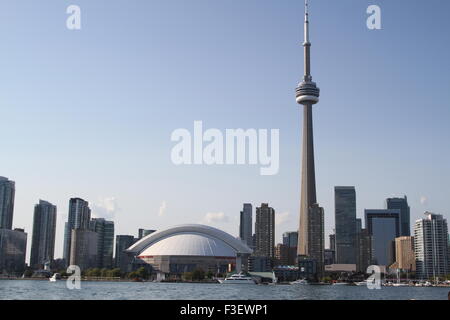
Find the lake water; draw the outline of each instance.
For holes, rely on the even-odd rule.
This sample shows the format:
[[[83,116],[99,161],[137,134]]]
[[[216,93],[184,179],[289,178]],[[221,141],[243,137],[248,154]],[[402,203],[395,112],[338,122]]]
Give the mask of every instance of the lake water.
[[[133,282],[81,282],[81,290],[68,290],[64,280],[56,282],[32,280],[0,280],[0,300],[10,299],[19,300],[23,299],[40,300],[95,300],[99,299],[116,300],[170,300],[174,299],[185,300],[308,300],[405,300],[413,299],[420,300],[446,300],[450,288],[434,287],[383,287],[379,290],[370,290],[364,286],[318,286],[312,285],[308,286],[280,285],[269,286],[265,285],[231,285],[209,284]]]

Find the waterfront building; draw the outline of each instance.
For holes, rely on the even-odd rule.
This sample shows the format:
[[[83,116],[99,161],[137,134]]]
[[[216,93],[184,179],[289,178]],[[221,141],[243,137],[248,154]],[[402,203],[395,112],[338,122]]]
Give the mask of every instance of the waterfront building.
[[[395,255],[392,250],[393,246],[393,242],[400,234],[400,209],[365,209],[365,216],[366,228],[372,237],[372,249],[373,263],[377,265],[388,267],[395,261]]]
[[[256,244],[255,251],[254,255],[267,257],[273,259],[275,255],[274,256],[275,238],[275,210],[265,203],[261,204],[261,206],[256,208],[256,221],[255,226]]]
[[[259,256],[251,255],[248,259],[248,271],[251,272],[271,272],[273,268],[273,259],[263,256]]]
[[[129,272],[132,259],[125,251],[134,244],[138,240],[131,235],[116,235],[115,256],[115,267],[118,268],[123,272]]]
[[[335,217],[336,263],[341,264],[356,264],[357,242],[356,209],[356,194],[355,187],[336,186],[334,191],[335,195]]]
[[[357,235],[357,262],[356,264],[358,272],[366,273],[367,269],[370,265],[374,264],[373,253],[372,246],[373,248],[373,239],[368,229],[360,229]]]
[[[72,234],[72,230],[77,229],[81,229],[85,230],[89,229],[89,227],[91,216],[91,211],[88,202],[82,199],[78,198],[71,198],[69,202],[69,207],[68,220],[65,225],[64,242],[63,253],[63,257],[67,263],[69,263],[71,254],[71,246],[72,240],[71,238]]]
[[[447,220],[441,215],[425,212],[426,218],[420,219],[415,222],[414,229],[414,243],[416,266],[416,275],[418,278],[425,279],[447,276],[450,272],[448,261],[448,229]]]
[[[386,201],[386,205],[387,209],[396,209],[400,210],[400,236],[410,236],[411,231],[410,228],[410,208],[408,204],[407,198],[405,195],[404,198],[388,198]]]
[[[275,265],[278,266],[284,266],[289,265],[289,248],[287,245],[279,243],[279,244],[276,245],[275,250]]]
[[[143,265],[150,265],[152,270],[158,273],[162,273],[166,275],[178,275],[198,269],[215,273],[223,273],[228,271],[230,266],[238,272],[242,270],[243,263],[253,251],[240,240],[218,229],[209,226],[199,225],[182,225],[156,232],[138,241],[125,251],[136,259],[136,263]]]
[[[8,179],[0,176],[0,229],[6,229],[11,230],[12,228],[13,215],[14,211],[15,187],[15,182]]]
[[[71,244],[70,265],[75,265],[79,266],[82,271],[87,269],[96,268],[98,267],[98,244],[99,234],[94,231],[86,229],[72,229],[71,236]]]
[[[296,231],[293,231],[289,232],[285,232],[283,235],[283,244],[287,245],[288,247],[288,259],[287,264],[290,265],[295,265],[297,260],[298,240],[298,232]]]
[[[25,233],[23,229],[16,229],[12,230],[8,229],[0,229],[0,274],[18,276],[22,275],[26,267],[25,260],[27,244],[27,233]]]
[[[411,272],[416,270],[415,258],[414,247],[414,237],[408,236],[402,236],[395,239],[395,244],[396,262],[397,268],[402,270]]]
[[[114,237],[114,221],[108,221],[102,218],[93,218],[90,222],[90,230],[98,233],[98,258],[97,267],[111,269],[113,266],[113,259]]]
[[[253,247],[252,230],[252,216],[253,214],[252,205],[248,203],[243,204],[243,209],[240,213],[239,238],[247,245],[247,246],[251,248]]]
[[[37,203],[34,208],[33,227],[32,241],[30,257],[30,266],[35,269],[43,269],[45,264],[51,264],[54,259],[55,239],[57,215],[57,207],[49,202],[40,200],[38,205]]]
[[[299,272],[298,267],[294,266],[277,266],[272,269],[279,283],[280,282],[290,282],[295,281],[299,279]]]

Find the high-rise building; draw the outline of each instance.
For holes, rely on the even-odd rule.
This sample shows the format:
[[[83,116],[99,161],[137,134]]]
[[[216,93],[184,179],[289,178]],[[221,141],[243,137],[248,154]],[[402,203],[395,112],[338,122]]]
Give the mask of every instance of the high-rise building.
[[[68,220],[65,225],[63,256],[67,264],[69,263],[71,254],[71,242],[72,230],[79,229],[88,230],[91,216],[91,211],[88,202],[82,199],[78,198],[71,198],[69,202],[69,207]]]
[[[329,249],[335,251],[336,249],[336,235],[334,234],[330,234],[329,237]]]
[[[324,264],[325,266],[335,264],[335,254],[334,250],[329,249],[325,249],[324,252]]]
[[[156,232],[156,230],[144,229],[138,229],[138,239],[142,239],[142,238],[155,232]]]
[[[289,231],[291,232],[287,232],[283,233],[282,238],[283,236],[283,244],[287,245],[287,246],[292,248],[295,247],[296,249],[298,242],[298,232],[296,231]]]
[[[4,177],[0,177],[0,229],[7,229],[12,230],[12,225],[14,208],[15,188],[15,182],[11,181]]]
[[[137,239],[130,235],[117,235],[116,237],[115,256],[115,266],[116,268],[120,268],[122,272],[127,272],[129,271],[128,267],[129,267],[131,262],[130,259],[129,255],[125,252],[125,250],[132,246],[137,240]]]
[[[13,275],[19,276],[24,272],[26,264],[25,263],[27,240],[27,235],[23,229],[17,229],[12,230],[13,215],[14,211],[15,187],[15,182],[4,177],[0,177],[0,274]]]
[[[336,264],[356,264],[356,255],[357,251],[356,240],[356,234],[357,230],[356,223],[356,196],[355,187],[336,186],[335,189],[335,219],[336,253]]]
[[[252,236],[252,216],[253,214],[252,205],[248,203],[243,204],[243,209],[240,213],[240,217],[239,236],[242,241],[247,244],[248,247],[252,248],[253,246],[252,241],[253,243]]]
[[[113,258],[114,236],[114,221],[108,221],[102,218],[93,218],[90,222],[90,230],[98,233],[98,252],[97,256],[98,260],[97,267],[110,269],[113,265]]]
[[[57,210],[56,206],[46,201],[40,200],[38,204],[35,205],[34,210],[33,227],[32,242],[30,258],[30,266],[35,269],[42,269],[46,263],[50,263],[54,260],[55,238],[56,230]]]
[[[79,266],[81,270],[84,270],[98,267],[98,245],[99,233],[91,230],[85,229],[72,229],[71,234],[71,244],[70,265],[75,265]]]
[[[416,269],[415,257],[414,248],[414,237],[408,236],[402,236],[395,239],[396,264],[399,269],[407,271],[415,271]]]
[[[289,265],[289,260],[288,262],[289,256],[289,248],[287,245],[279,243],[279,244],[276,245],[275,250],[275,256],[276,266],[284,266]]]
[[[298,236],[298,232],[296,231],[292,231],[290,232],[285,232],[283,235],[283,244],[285,244],[288,248],[288,257],[287,264],[290,265],[294,265],[296,264],[297,256]]]
[[[395,255],[392,250],[393,246],[393,242],[400,234],[400,209],[365,209],[365,217],[366,227],[372,237],[373,247],[372,245],[374,263],[381,266],[389,266],[395,261]]]
[[[3,274],[19,276],[24,272],[25,268],[25,261],[27,241],[27,235],[23,229],[16,229],[12,230],[8,229],[0,229],[0,274]]]
[[[255,256],[261,256],[270,258],[274,258],[275,234],[275,210],[268,205],[263,203],[261,206],[256,208],[256,218],[255,229],[256,241]]]
[[[298,250],[299,260],[305,260],[302,267],[305,270],[313,270],[314,274],[310,277],[316,277],[322,274],[324,269],[323,261],[324,259],[324,210],[318,205],[316,197],[315,165],[314,160],[313,125],[312,106],[318,102],[320,91],[315,82],[312,81],[310,59],[310,54],[311,44],[309,40],[309,16],[308,3],[306,0],[305,5],[304,38],[304,76],[302,81],[298,86],[296,90],[296,99],[297,103],[303,105],[303,135],[301,193]]]
[[[367,269],[370,265],[374,264],[373,251],[372,249],[373,245],[373,239],[368,229],[361,229],[357,237],[358,244],[357,246],[358,250],[357,255],[357,264],[356,264],[358,272],[366,273]]]
[[[426,218],[421,219],[416,221],[414,227],[414,243],[416,266],[416,275],[418,278],[425,279],[433,278],[441,276],[445,276],[450,273],[450,269],[448,259],[448,229],[447,220],[441,215],[425,212]]]
[[[400,211],[400,236],[410,236],[410,208],[408,204],[407,198],[405,195],[404,198],[388,198],[386,201],[387,209],[399,209]]]

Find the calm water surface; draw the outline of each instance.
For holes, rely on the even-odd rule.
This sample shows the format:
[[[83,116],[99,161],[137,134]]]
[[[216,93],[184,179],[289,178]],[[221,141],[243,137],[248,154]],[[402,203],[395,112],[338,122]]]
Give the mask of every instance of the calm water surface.
[[[251,300],[302,300],[307,299],[336,300],[381,300],[385,299],[392,300],[406,300],[411,299],[424,300],[446,300],[450,288],[428,287],[384,287],[380,290],[370,290],[363,286],[305,286],[277,285],[273,286],[261,285],[230,285],[208,284],[168,283],[104,282],[81,282],[81,290],[68,290],[65,281],[54,282],[31,280],[0,280],[0,299],[65,300],[95,300],[99,299],[116,300],[168,300],[172,299],[213,300],[234,300],[238,299]]]

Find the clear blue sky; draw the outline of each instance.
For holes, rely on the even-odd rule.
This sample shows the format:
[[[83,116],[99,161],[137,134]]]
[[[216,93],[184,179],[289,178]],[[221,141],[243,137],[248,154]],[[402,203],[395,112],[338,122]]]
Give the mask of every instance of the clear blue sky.
[[[0,174],[17,182],[14,227],[25,227],[31,241],[33,206],[40,198],[58,205],[56,256],[62,255],[63,231],[70,197],[81,197],[91,202],[95,215],[115,219],[117,234],[136,234],[139,227],[161,229],[175,224],[205,222],[206,213],[215,213],[212,225],[236,235],[242,202],[269,202],[278,213],[277,241],[283,231],[297,229],[299,204],[301,109],[295,104],[294,90],[303,72],[302,34],[303,0],[265,1],[167,0],[161,1],[13,0],[0,2]],[[321,100],[314,110],[318,200],[325,209],[327,235],[332,231],[334,223],[334,185],[356,185],[358,216],[363,217],[363,208],[383,208],[385,197],[408,194],[414,222],[428,209],[449,217],[450,171],[450,60],[448,36],[450,32],[450,1],[311,0],[312,75],[321,90]],[[259,166],[175,166],[170,162],[171,132],[179,127],[192,130],[193,120],[202,120],[206,128],[280,128],[280,173],[275,176],[259,176]],[[382,9],[382,30],[372,32],[366,28],[366,7],[377,3]],[[82,31],[66,30],[66,7],[71,4],[80,5],[82,12]],[[167,208],[158,213],[164,200]]]

